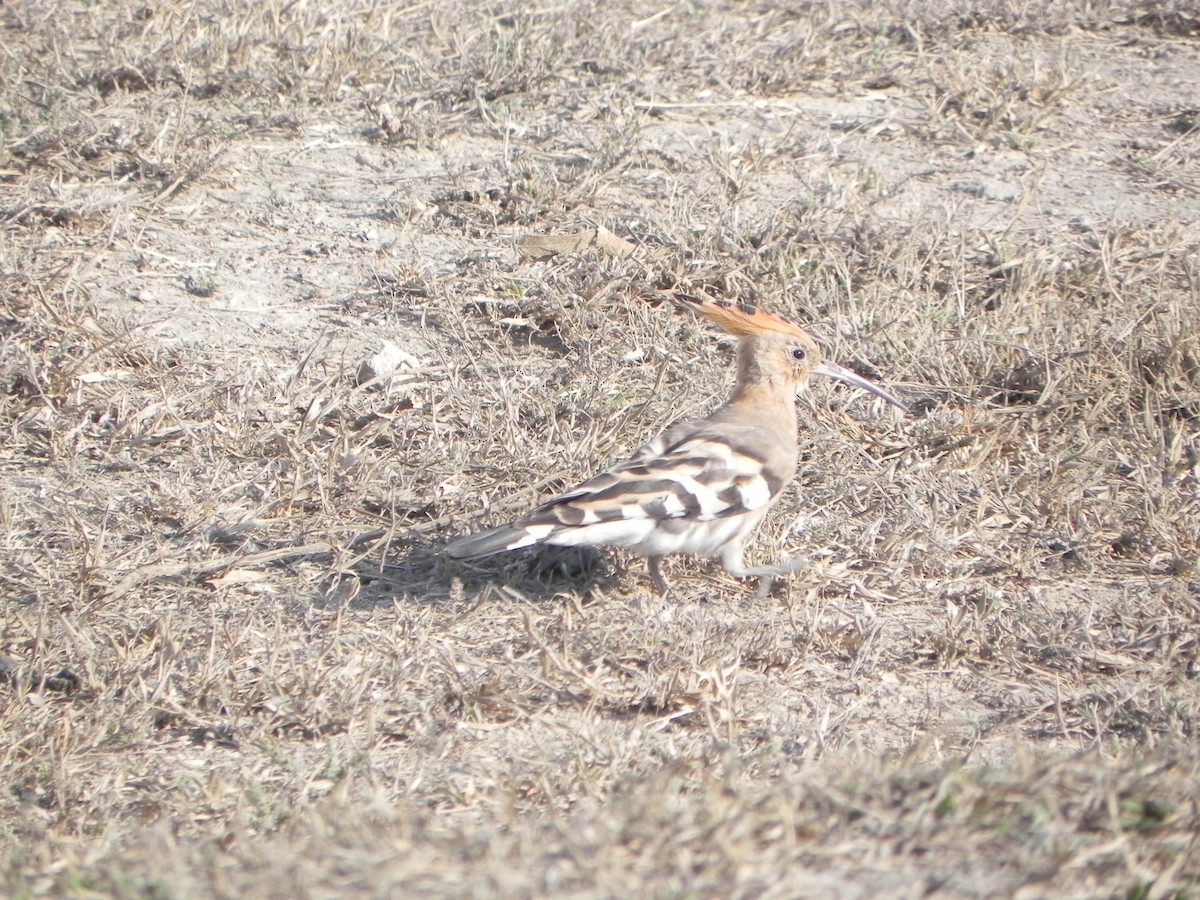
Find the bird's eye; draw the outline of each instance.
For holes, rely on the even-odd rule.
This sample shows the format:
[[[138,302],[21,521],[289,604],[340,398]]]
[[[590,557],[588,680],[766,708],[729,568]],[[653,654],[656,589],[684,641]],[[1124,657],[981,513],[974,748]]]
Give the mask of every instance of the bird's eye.
[[[803,361],[806,358],[807,354],[805,349],[797,347],[798,348],[793,349],[792,354],[793,358],[799,361]]]

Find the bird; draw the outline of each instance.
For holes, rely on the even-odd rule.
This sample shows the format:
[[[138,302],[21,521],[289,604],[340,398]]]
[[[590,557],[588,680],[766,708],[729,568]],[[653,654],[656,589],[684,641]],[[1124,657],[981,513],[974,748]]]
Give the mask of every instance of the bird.
[[[451,560],[470,560],[536,545],[617,547],[646,558],[649,578],[661,596],[670,590],[659,566],[664,556],[681,553],[717,559],[729,575],[739,579],[758,576],[770,579],[796,570],[797,559],[754,568],[744,565],[744,545],[797,472],[800,433],[795,408],[796,397],[814,375],[828,377],[867,391],[904,411],[906,406],[884,389],[849,370],[826,360],[814,339],[794,323],[746,302],[676,293],[672,299],[738,338],[736,380],[732,395],[710,415],[676,423],[621,462],[545,502],[510,523],[455,539],[441,553]]]

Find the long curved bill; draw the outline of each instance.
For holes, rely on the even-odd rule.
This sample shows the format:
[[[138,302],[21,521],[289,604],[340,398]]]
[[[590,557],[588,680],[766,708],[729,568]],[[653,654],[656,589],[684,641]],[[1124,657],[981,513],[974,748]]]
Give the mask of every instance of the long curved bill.
[[[843,367],[824,360],[811,371],[816,374],[832,378],[866,391],[890,403],[903,411],[907,412],[906,406],[893,396],[874,383]]]

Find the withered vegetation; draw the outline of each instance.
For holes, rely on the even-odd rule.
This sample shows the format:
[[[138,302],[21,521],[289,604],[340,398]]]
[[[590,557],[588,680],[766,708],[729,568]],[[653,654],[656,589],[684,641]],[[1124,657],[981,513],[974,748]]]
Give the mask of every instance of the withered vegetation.
[[[433,2],[29,2],[0,5],[0,894],[11,896],[925,896],[1186,897],[1198,892],[1200,553],[1200,21],[1186,5],[1052,2],[597,4],[488,6]],[[540,551],[451,566],[436,551],[452,535],[502,520],[618,458],[676,418],[708,410],[729,387],[729,345],[657,299],[676,288],[745,299],[805,322],[839,362],[885,382],[913,407],[904,419],[843,389],[818,384],[797,406],[805,436],[801,474],[750,549],[763,560],[803,552],[812,564],[761,598],[701,560],[670,560],[671,596],[661,600],[621,554]],[[387,341],[403,364],[395,373],[362,364]]]

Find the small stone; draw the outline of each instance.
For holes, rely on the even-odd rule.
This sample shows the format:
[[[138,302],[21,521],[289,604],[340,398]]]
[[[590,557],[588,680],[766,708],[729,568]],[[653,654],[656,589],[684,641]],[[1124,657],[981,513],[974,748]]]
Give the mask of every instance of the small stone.
[[[420,368],[421,362],[419,358],[401,348],[393,342],[385,339],[379,351],[359,365],[356,382],[361,385],[378,380],[379,387],[389,387],[402,373]]]

